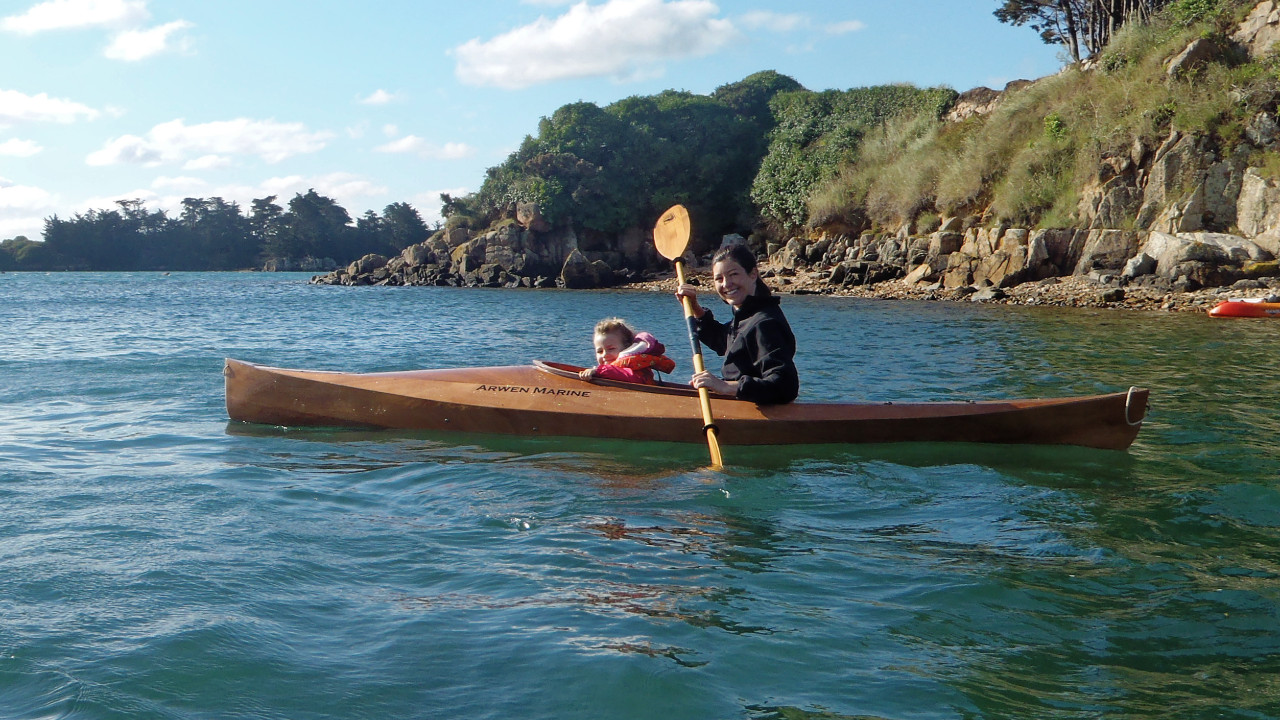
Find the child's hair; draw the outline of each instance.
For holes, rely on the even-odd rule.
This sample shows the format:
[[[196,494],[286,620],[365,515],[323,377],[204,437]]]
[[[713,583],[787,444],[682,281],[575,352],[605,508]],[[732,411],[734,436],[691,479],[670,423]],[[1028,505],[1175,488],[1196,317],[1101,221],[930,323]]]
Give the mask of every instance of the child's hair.
[[[598,335],[604,335],[615,332],[619,333],[621,337],[623,347],[629,346],[634,341],[635,333],[634,329],[623,320],[617,317],[612,317],[601,320],[597,323],[594,329],[594,333]]]

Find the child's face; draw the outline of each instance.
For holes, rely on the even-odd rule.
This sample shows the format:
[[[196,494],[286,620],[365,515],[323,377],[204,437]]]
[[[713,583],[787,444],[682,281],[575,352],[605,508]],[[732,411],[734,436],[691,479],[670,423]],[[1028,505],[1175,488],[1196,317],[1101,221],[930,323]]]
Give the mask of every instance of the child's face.
[[[623,348],[621,334],[616,331],[594,335],[594,345],[596,357],[598,363],[610,363],[617,359],[619,354]]]

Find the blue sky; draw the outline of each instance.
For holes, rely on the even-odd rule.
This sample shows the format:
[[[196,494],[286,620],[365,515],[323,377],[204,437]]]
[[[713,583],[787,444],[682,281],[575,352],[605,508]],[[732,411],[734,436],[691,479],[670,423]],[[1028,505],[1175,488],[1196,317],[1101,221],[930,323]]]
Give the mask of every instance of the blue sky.
[[[604,106],[622,98],[675,89],[703,94],[762,70],[777,70],[815,91],[902,82],[962,90],[1051,75],[1063,65],[1057,48],[1044,45],[1034,31],[1002,25],[992,17],[997,1],[879,0],[587,0],[574,3],[555,0],[305,0],[0,0],[0,239],[22,235],[39,240],[44,218],[113,207],[117,199],[141,199],[150,208],[175,213],[184,197],[222,197],[247,209],[252,199],[275,194],[280,205],[310,188],[336,200],[354,217],[394,202],[411,202],[429,222],[439,218],[439,193],[465,194],[479,188],[487,168],[500,163],[559,106],[582,100]]]

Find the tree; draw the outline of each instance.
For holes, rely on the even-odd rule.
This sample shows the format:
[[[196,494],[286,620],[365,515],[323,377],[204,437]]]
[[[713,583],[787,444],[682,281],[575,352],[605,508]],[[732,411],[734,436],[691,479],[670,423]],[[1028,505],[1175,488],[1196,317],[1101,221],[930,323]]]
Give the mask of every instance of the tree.
[[[179,267],[196,267],[221,270],[242,268],[254,266],[258,252],[258,244],[252,233],[250,222],[241,213],[238,204],[225,202],[220,196],[208,199],[188,198],[183,199],[183,211],[179,221],[185,236],[185,252],[179,260]]]
[[[1081,62],[1083,47],[1089,57],[1100,52],[1118,29],[1130,20],[1145,21],[1154,12],[1167,4],[1170,0],[1000,0],[1001,5],[993,14],[1002,22],[1017,26],[1027,25],[1038,32],[1046,44],[1062,44],[1074,62]]]
[[[281,244],[290,254],[276,256],[293,258],[312,257],[329,257],[341,262],[348,262],[358,258],[357,238],[348,212],[333,200],[319,194],[312,188],[306,194],[298,193],[289,203],[289,209],[282,218]]]
[[[284,225],[283,218],[283,208],[274,202],[277,196],[273,195],[264,198],[254,199],[251,203],[251,213],[247,220],[250,234],[254,239],[260,254],[268,257],[281,258],[291,257],[282,243]]]
[[[383,235],[386,244],[392,252],[398,252],[411,245],[417,244],[426,240],[430,234],[426,224],[417,210],[409,204],[404,202],[397,202],[386,206],[383,211]]]

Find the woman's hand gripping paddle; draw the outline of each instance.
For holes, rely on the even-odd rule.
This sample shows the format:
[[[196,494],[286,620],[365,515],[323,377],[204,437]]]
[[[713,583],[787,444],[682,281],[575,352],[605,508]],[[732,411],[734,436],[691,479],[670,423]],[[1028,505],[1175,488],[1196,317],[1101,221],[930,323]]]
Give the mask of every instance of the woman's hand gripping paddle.
[[[656,249],[663,257],[674,261],[678,284],[685,285],[682,258],[690,237],[690,218],[683,205],[675,205],[664,213],[654,227],[654,238]],[[723,465],[717,437],[718,430],[713,421],[708,390],[704,387],[698,389],[705,434],[713,467],[719,467]],[[681,297],[693,354],[693,364],[695,372],[704,372],[704,366],[700,344],[697,338],[696,323],[692,302],[689,297]]]

